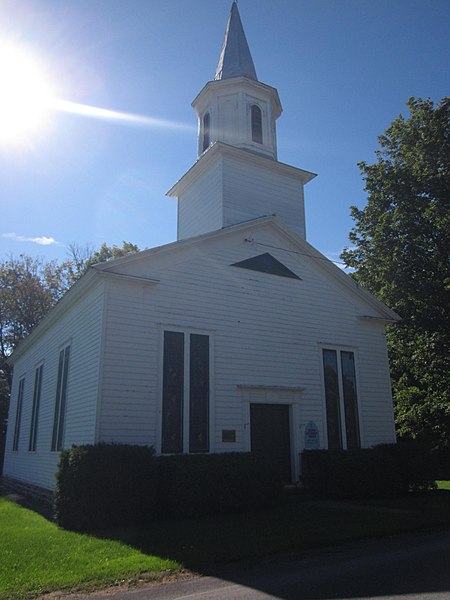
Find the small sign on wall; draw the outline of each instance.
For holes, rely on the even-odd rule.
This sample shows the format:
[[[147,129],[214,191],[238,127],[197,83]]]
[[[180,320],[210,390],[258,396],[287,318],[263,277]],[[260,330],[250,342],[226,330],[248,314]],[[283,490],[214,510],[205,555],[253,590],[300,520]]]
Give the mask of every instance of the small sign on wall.
[[[305,425],[304,440],[304,449],[320,449],[320,439],[319,430],[315,422],[310,421]]]
[[[232,443],[236,442],[236,430],[222,430],[222,442],[227,443],[225,442]]]

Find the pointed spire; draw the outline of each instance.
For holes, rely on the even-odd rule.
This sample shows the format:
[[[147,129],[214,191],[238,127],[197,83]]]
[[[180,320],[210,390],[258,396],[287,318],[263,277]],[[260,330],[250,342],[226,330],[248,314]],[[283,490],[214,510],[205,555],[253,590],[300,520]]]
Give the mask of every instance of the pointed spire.
[[[244,76],[250,79],[258,81],[254,65],[247,42],[238,10],[236,0],[234,0],[231,9],[226,29],[221,52],[215,75],[215,80],[225,79],[235,77]]]

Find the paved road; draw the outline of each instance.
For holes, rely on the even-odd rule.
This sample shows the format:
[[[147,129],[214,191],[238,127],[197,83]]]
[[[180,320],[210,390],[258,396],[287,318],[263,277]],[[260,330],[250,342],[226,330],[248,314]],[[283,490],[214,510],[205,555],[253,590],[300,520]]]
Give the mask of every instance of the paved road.
[[[89,600],[261,600],[275,599],[296,600],[388,600],[450,600],[450,532],[397,536],[381,540],[360,542],[336,549],[329,549],[309,558],[287,557],[268,560],[261,564],[244,567],[228,566],[219,573],[189,580],[151,586],[124,592],[90,595]]]

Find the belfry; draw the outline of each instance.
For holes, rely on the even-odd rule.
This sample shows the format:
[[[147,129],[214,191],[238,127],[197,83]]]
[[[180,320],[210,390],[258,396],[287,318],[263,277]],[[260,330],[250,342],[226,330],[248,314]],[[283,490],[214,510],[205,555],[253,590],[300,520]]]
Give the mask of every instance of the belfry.
[[[276,121],[283,111],[277,89],[259,81],[243,28],[236,2],[233,2],[214,79],[206,84],[192,103],[198,119],[198,160],[167,194],[178,198],[178,239],[183,239],[264,216],[276,215],[305,240],[306,235],[303,187],[316,175],[277,161]]]

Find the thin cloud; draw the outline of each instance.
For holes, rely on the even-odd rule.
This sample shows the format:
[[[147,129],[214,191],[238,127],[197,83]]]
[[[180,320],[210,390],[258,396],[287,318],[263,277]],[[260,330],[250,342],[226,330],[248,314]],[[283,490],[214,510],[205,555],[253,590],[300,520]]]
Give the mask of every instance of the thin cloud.
[[[40,245],[46,246],[53,245],[61,245],[61,243],[56,240],[52,237],[45,236],[31,237],[24,236],[13,233],[5,233],[0,236],[10,239],[17,242],[27,242],[34,243]]]

